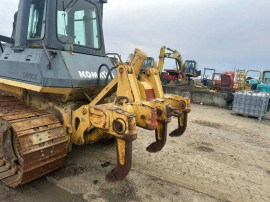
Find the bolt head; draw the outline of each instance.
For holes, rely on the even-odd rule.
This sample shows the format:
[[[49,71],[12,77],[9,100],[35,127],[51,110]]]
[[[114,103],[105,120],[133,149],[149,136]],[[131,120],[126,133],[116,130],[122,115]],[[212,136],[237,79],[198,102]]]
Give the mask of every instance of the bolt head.
[[[120,73],[123,73],[124,72],[124,68],[122,66],[119,70]]]

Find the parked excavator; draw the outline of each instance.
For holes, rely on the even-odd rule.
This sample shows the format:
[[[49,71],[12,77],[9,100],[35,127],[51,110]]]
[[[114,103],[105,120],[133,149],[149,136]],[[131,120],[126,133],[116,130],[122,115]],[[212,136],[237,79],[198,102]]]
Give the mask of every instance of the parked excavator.
[[[116,167],[105,176],[108,181],[113,182],[125,179],[131,168],[132,152],[132,142],[137,138],[137,130],[136,126],[155,131],[155,141],[146,148],[148,152],[158,152],[164,147],[167,137],[167,126],[172,117],[177,117],[178,127],[169,134],[173,137],[179,137],[185,132],[187,125],[187,118],[190,111],[190,100],[176,95],[164,94],[159,76],[159,69],[155,67],[146,68],[145,73],[139,74],[147,55],[143,52],[137,49],[128,65],[120,61],[114,62],[106,55],[102,28],[103,6],[108,0],[20,0],[18,11],[15,16],[13,34],[11,38],[0,36],[0,123],[0,178],[6,185],[14,188],[34,180],[55,170],[62,166],[68,152],[72,150],[72,145],[80,146],[116,137],[117,163]]]
[[[162,46],[160,50],[159,60],[158,64],[158,68],[161,75],[161,79],[163,84],[177,84],[181,82],[189,82],[191,77],[197,77],[201,75],[201,71],[198,70],[198,66],[196,61],[192,60],[186,60],[183,64],[183,60],[181,55],[177,50],[163,46]],[[164,65],[165,61],[166,58],[175,60],[175,65],[176,65],[174,69],[164,69]]]

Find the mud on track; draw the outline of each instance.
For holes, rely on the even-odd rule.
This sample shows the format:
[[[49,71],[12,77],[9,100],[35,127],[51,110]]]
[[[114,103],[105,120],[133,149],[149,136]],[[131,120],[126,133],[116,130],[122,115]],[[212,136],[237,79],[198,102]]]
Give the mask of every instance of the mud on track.
[[[186,133],[180,138],[169,138],[164,150],[156,154],[149,154],[145,149],[154,139],[154,132],[139,129],[138,140],[134,141],[133,158],[133,168],[125,181],[115,184],[105,183],[104,175],[115,166],[115,148],[114,144],[105,145],[99,144],[73,148],[73,152],[69,154],[64,167],[49,175],[15,190],[7,188],[4,184],[0,183],[0,201],[77,201],[195,201],[270,201],[270,121],[260,123],[256,120],[239,116],[231,116],[231,111],[205,106],[193,105],[189,120],[189,125]],[[169,131],[173,130],[177,124],[176,118],[169,126]]]

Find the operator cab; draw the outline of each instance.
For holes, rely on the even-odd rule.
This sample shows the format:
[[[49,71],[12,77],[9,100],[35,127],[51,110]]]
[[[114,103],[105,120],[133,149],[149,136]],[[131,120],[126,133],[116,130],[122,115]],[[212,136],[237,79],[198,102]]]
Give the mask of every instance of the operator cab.
[[[74,1],[74,3],[70,2],[70,0],[62,0],[62,4],[58,2],[57,7],[57,32],[58,40],[64,44],[71,44],[75,46],[93,49],[99,49],[101,44],[101,37],[98,20],[98,16],[97,9],[95,5],[87,1]]]
[[[201,71],[198,71],[198,63],[196,61],[192,60],[186,60],[183,66],[183,71],[186,75],[187,74],[188,77],[196,77],[201,76]]]
[[[48,49],[49,48],[65,51],[73,51],[79,53],[98,55],[105,56],[104,40],[102,30],[102,4],[107,2],[106,1],[88,0],[58,0],[54,1],[44,0],[31,0],[31,2],[23,0],[19,3],[25,5],[19,5],[21,6],[18,14],[15,14],[15,22],[23,24],[28,24],[28,26],[21,26],[15,25],[16,29],[14,32],[15,47],[19,47],[26,46],[31,47],[40,44],[41,39]],[[25,34],[27,37],[27,42],[22,38]]]
[[[116,74],[115,66],[110,59],[105,53],[105,48],[102,27],[102,22],[103,4],[108,0],[20,0],[18,12],[14,15],[13,33],[11,38],[0,36],[0,40],[8,43],[10,45],[0,46],[0,79],[8,79],[1,82],[8,82],[12,80],[41,87],[66,88],[79,90],[83,89],[91,94],[95,94],[98,92],[97,87],[105,87]],[[69,95],[77,99],[76,93]]]
[[[270,85],[270,71],[264,71],[263,76],[263,80],[262,80],[264,84]]]
[[[142,72],[140,73],[145,73],[146,69],[149,68],[156,66],[155,59],[152,57],[147,57],[147,58],[144,63],[144,65],[140,71]]]

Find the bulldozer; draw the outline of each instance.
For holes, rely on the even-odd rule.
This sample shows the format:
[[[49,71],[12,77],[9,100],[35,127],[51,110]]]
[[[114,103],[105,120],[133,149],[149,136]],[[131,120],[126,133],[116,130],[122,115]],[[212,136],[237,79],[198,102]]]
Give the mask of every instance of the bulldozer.
[[[147,56],[143,51],[136,49],[130,62],[126,64],[120,61],[114,62],[106,55],[102,25],[103,6],[108,0],[20,0],[18,10],[14,18],[13,32],[12,37],[0,36],[0,171],[0,180],[8,186],[14,188],[27,183],[56,170],[62,166],[73,145],[80,146],[110,139],[115,138],[117,155],[115,168],[106,175],[106,181],[113,182],[124,180],[130,171],[132,160],[132,143],[137,137],[137,127],[155,131],[155,137],[152,143],[146,149],[150,152],[158,152],[165,146],[167,135],[167,126],[175,116],[178,121],[178,127],[168,135],[178,137],[184,134],[187,127],[188,114],[191,110],[189,99],[170,94],[164,94],[159,76],[158,67],[148,67],[142,75],[139,70],[144,66],[144,62]]]

